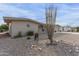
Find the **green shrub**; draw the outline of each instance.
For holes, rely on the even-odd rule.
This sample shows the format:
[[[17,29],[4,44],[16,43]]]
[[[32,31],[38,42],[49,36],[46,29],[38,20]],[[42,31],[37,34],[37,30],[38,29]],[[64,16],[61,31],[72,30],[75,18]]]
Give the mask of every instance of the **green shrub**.
[[[0,26],[1,33],[3,31],[7,31],[9,29],[8,26],[9,25],[3,24]]]
[[[0,32],[3,32],[3,29],[0,25]]]
[[[3,32],[2,28],[1,30],[0,28],[0,32]]]
[[[34,32],[32,31],[28,31],[26,35],[29,36],[33,36],[34,34]]]
[[[79,27],[75,28],[77,29],[77,32],[79,32]]]

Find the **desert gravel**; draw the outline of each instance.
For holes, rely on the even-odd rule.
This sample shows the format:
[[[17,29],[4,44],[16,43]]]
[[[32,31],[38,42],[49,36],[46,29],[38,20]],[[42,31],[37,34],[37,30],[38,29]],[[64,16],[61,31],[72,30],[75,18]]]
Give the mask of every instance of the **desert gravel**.
[[[38,42],[38,44],[36,40],[35,42],[34,39],[27,40],[27,39],[28,38],[24,37],[13,39],[11,37],[7,36],[6,37],[4,36],[0,38],[0,56],[78,56],[79,54],[79,42],[78,38],[79,40],[79,35],[69,34],[55,34],[54,39],[55,42],[56,40],[57,44],[57,45],[48,46],[46,45],[49,41],[47,38],[47,36],[43,34],[42,36],[41,34]]]

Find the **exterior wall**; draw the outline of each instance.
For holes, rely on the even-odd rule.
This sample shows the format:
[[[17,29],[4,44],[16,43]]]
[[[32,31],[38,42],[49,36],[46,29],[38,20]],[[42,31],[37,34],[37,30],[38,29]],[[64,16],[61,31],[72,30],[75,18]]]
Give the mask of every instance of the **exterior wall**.
[[[56,25],[54,30],[55,32],[59,32],[59,27],[57,26]]]
[[[21,32],[23,36],[24,34],[25,36],[26,32],[30,31],[34,31],[35,33],[38,32],[38,24],[37,24],[30,22],[24,21],[26,22],[22,21],[12,21],[11,30],[11,37],[13,37],[17,35],[19,31],[20,32]],[[31,25],[28,27],[27,24]]]
[[[71,31],[71,27],[65,27],[59,26],[55,26],[55,31],[58,32],[66,32]]]
[[[62,31],[62,27],[61,26],[57,26],[56,24],[55,29],[54,31],[57,32],[61,32]]]
[[[47,33],[46,29],[44,25],[40,26],[42,25],[39,25],[39,33],[43,34]]]
[[[77,32],[77,28],[74,28],[73,26],[72,31],[73,32]]]
[[[65,29],[61,26],[59,29],[60,32],[63,32],[64,30]]]
[[[11,36],[11,23],[9,23],[9,33]]]
[[[71,27],[64,27],[64,32],[66,32],[71,31]]]

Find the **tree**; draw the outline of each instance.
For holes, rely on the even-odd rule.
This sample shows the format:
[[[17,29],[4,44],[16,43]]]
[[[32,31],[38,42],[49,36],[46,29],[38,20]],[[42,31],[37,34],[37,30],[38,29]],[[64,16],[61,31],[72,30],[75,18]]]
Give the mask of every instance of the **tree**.
[[[77,31],[78,33],[79,31],[79,27],[76,27]]]
[[[3,30],[1,26],[0,27],[0,32],[3,32]]]
[[[9,25],[3,24],[0,26],[0,30],[1,32],[6,31],[9,29],[8,26]]]
[[[56,8],[49,7],[47,8],[46,9],[46,25],[48,36],[49,41],[50,39],[50,45],[54,44],[53,43],[53,40],[54,30],[56,18]]]

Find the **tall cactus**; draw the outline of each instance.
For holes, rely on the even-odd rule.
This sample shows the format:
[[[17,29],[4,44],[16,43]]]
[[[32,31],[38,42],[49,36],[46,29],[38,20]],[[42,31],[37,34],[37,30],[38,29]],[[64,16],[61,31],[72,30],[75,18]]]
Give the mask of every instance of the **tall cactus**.
[[[55,8],[50,7],[46,8],[46,14],[45,12],[46,18],[46,25],[48,37],[49,41],[50,39],[50,44],[53,44],[53,40],[54,32],[55,25],[56,17],[56,8]]]

